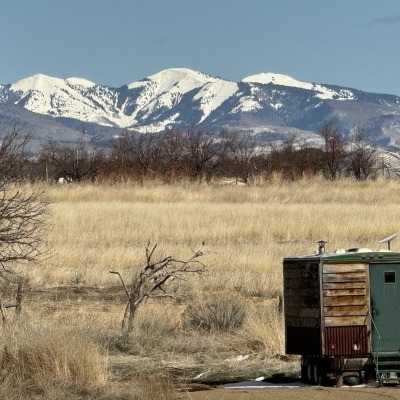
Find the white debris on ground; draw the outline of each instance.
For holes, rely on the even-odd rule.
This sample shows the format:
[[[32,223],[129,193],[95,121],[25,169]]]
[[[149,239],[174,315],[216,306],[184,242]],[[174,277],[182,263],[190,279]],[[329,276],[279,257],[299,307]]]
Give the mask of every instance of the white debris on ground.
[[[216,387],[218,389],[236,389],[244,388],[249,389],[272,388],[292,388],[307,387],[314,386],[309,384],[298,381],[289,382],[281,383],[274,383],[266,381],[264,377],[260,377],[253,380],[223,384]],[[353,388],[375,388],[379,386],[379,382],[372,382],[367,384],[351,385],[344,385],[341,387],[346,389]]]
[[[239,356],[232,358],[223,360],[225,361],[223,362],[240,362],[248,359],[249,357],[249,355],[240,355]]]

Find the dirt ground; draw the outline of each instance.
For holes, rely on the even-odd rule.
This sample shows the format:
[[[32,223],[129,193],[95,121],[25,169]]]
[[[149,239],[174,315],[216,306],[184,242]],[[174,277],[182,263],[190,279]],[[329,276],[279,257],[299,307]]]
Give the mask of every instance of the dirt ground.
[[[400,387],[391,387],[373,388],[367,387],[363,388],[359,387],[343,387],[339,388],[323,387],[298,387],[294,388],[282,387],[264,387],[262,388],[255,388],[229,389],[221,388],[204,391],[195,392],[182,395],[181,399],[202,400],[361,400],[400,399]]]

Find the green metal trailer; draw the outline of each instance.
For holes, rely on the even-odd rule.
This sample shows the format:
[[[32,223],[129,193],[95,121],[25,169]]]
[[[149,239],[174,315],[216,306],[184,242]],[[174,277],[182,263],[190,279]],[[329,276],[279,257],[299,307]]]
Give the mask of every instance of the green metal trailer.
[[[343,249],[330,253],[325,252],[324,242],[321,240],[318,253],[310,255],[285,258],[283,262],[284,292],[285,341],[286,353],[302,355],[301,371],[302,381],[314,384],[322,384],[332,379],[338,387],[343,383],[343,378],[347,376],[356,376],[364,380],[378,380],[380,384],[393,383],[400,383],[400,253],[388,250],[373,250],[362,248]],[[393,239],[394,235],[386,239]]]

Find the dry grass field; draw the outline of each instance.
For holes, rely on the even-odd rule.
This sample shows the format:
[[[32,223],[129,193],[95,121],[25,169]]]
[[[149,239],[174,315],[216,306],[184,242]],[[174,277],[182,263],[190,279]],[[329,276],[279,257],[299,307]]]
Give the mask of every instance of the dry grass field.
[[[393,181],[358,182],[347,180],[329,182],[317,179],[289,183],[277,179],[245,186],[210,184],[185,184],[167,185],[151,183],[141,186],[132,183],[52,186],[42,188],[51,204],[48,242],[50,253],[41,263],[20,270],[27,280],[24,289],[23,312],[19,320],[3,326],[0,342],[0,398],[17,399],[97,398],[106,399],[173,399],[177,395],[171,388],[185,387],[187,381],[201,374],[200,381],[213,382],[279,374],[296,377],[299,367],[298,360],[282,356],[284,339],[278,300],[282,290],[281,266],[283,257],[315,252],[320,238],[327,241],[327,249],[350,247],[380,248],[379,240],[399,230],[400,212],[400,183]],[[148,242],[157,243],[156,257],[172,256],[184,260],[200,248],[203,252],[202,260],[208,267],[203,276],[196,275],[172,284],[176,298],[150,300],[139,309],[133,332],[121,337],[120,325],[126,302],[124,291],[118,279],[109,270],[119,271],[128,283],[144,262],[145,248]],[[394,250],[400,249],[400,243],[392,243]],[[204,324],[194,325],[193,320],[203,320]],[[220,329],[222,319],[226,328]]]

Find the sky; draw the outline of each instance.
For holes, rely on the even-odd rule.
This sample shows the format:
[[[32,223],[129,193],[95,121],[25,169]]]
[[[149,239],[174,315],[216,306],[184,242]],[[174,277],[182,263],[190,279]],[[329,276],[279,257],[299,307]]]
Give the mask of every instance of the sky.
[[[0,83],[7,84],[40,73],[59,78],[79,77],[101,84],[117,87],[139,80],[168,68],[188,68],[230,80],[238,81],[247,76],[265,72],[285,74],[301,81],[345,86],[370,92],[400,95],[400,0],[0,0]]]

